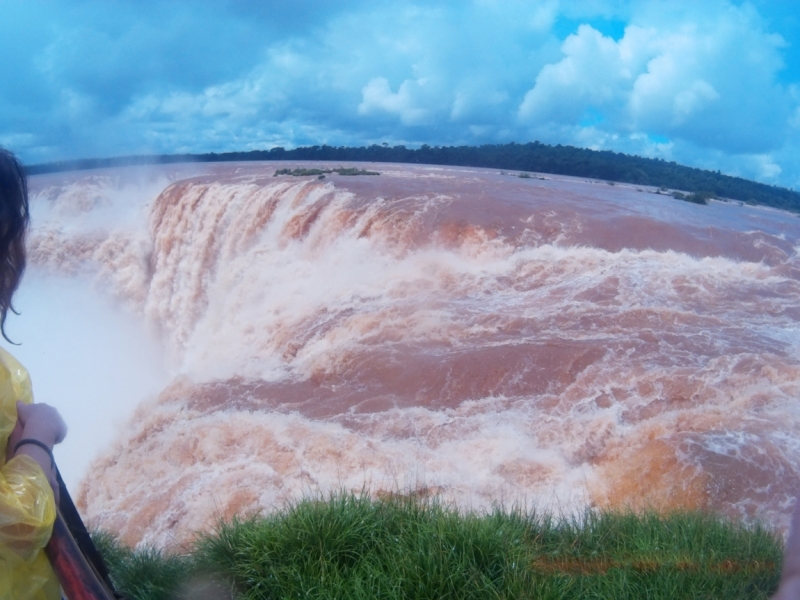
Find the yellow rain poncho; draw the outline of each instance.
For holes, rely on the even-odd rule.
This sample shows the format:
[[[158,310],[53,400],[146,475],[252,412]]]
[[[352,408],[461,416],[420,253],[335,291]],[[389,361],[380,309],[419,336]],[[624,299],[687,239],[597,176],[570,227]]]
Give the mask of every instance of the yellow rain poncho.
[[[19,455],[6,462],[5,451],[9,437],[17,421],[16,401],[32,403],[32,393],[30,380],[27,370],[9,353],[0,348],[0,557],[0,600],[57,600],[61,598],[58,582],[43,550],[50,537],[56,514],[54,496],[46,476],[36,461],[25,455]]]

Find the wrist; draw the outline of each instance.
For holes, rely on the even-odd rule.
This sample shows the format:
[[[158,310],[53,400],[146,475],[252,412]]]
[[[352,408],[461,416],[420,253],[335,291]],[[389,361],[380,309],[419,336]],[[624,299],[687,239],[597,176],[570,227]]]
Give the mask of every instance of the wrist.
[[[51,452],[56,443],[56,432],[49,427],[35,424],[29,424],[24,427],[20,439],[35,440],[47,446]]]
[[[52,449],[42,442],[38,440],[29,438],[27,439],[23,438],[15,444],[14,455],[19,453],[21,448],[25,449],[27,454],[34,456],[37,454],[41,457],[43,452],[49,458],[50,468],[54,468],[55,466],[54,455],[53,457]],[[33,449],[38,449],[38,452],[29,452]]]

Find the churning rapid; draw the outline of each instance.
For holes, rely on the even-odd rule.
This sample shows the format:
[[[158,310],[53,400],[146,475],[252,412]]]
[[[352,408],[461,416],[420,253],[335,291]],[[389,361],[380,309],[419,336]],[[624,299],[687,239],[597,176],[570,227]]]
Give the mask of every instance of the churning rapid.
[[[276,169],[298,164],[244,163],[108,170],[32,177],[34,226],[29,241],[32,271],[90,277],[158,335],[172,378],[156,397],[144,398],[117,440],[96,459],[77,496],[92,525],[119,533],[127,543],[181,544],[222,517],[272,510],[300,497],[338,490],[437,495],[466,509],[483,509],[499,503],[567,510],[582,506],[706,507],[784,528],[800,478],[800,219],[783,211],[719,202],[699,206],[631,186],[549,176],[524,179],[490,170],[370,164],[381,176],[272,177]]]

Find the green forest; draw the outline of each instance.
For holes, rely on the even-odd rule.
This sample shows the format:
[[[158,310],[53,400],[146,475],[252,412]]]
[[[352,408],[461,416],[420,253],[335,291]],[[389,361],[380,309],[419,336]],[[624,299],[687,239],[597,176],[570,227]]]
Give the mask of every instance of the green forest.
[[[423,145],[416,150],[405,146],[374,145],[361,147],[308,146],[288,150],[281,147],[243,152],[140,156],[68,161],[28,166],[27,170],[30,175],[52,172],[145,164],[158,164],[186,162],[267,161],[355,161],[480,167],[574,176],[678,190],[690,193],[686,198],[694,201],[717,197],[800,212],[800,193],[789,189],[760,183],[716,172],[694,168],[663,160],[567,146],[531,142],[524,144],[493,144],[478,146],[435,146]]]

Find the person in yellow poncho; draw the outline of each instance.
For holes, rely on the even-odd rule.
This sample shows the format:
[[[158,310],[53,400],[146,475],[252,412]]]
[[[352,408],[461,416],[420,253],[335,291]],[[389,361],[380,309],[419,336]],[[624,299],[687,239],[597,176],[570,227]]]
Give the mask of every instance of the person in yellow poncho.
[[[45,404],[34,404],[29,374],[12,355],[0,347],[0,448],[6,448],[5,454],[0,452],[0,600],[58,600],[61,596],[58,582],[42,550],[49,540],[56,515],[57,480],[52,448],[63,440],[67,430],[57,410]],[[4,329],[7,312],[13,310],[11,301],[25,268],[25,236],[29,219],[27,181],[19,161],[9,152],[0,148],[0,334],[9,342]]]

